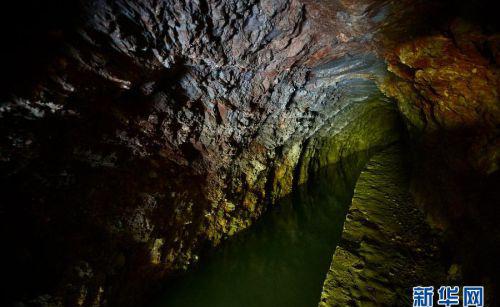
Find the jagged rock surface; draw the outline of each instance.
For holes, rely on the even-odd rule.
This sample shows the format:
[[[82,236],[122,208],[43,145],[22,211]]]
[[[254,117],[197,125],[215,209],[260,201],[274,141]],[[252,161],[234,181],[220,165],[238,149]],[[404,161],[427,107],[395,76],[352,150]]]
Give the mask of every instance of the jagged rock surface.
[[[424,17],[435,13],[427,1],[338,0],[332,1],[293,0],[259,1],[216,0],[184,1],[84,0],[48,3],[50,10],[36,11],[41,6],[17,5],[21,16],[13,15],[16,23],[59,9],[64,23],[50,20],[48,27],[38,23],[19,35],[5,36],[22,42],[31,31],[41,37],[24,44],[18,55],[15,49],[2,58],[8,68],[2,85],[0,110],[1,234],[4,249],[2,275],[8,282],[1,297],[44,305],[138,305],[154,283],[195,262],[201,250],[250,225],[266,208],[322,166],[335,160],[341,153],[331,151],[323,136],[341,130],[351,119],[339,116],[354,103],[364,103],[380,98],[375,82],[391,97],[423,91],[431,104],[440,104],[432,95],[444,88],[432,86],[449,67],[405,60],[398,52],[412,50],[410,42],[400,49],[400,37],[410,41],[419,33],[433,27]],[[386,68],[378,52],[385,52],[391,68],[403,59],[412,69],[422,70],[421,79],[395,73],[403,81],[386,86]],[[486,83],[464,83],[488,88],[483,97],[494,102],[499,95],[491,91],[496,73],[489,64],[475,63],[480,76],[487,78]],[[477,166],[498,175],[495,150],[483,155],[480,150],[475,152],[486,159]],[[430,38],[414,41],[418,48],[436,40],[432,32]],[[413,99],[406,105],[418,109],[427,105]],[[464,56],[452,56],[451,66],[462,63]],[[480,114],[499,110],[479,107]],[[400,106],[401,112],[412,122],[408,112]],[[8,21],[3,29],[15,28]],[[458,100],[463,93],[460,88],[455,96]],[[345,146],[331,149],[350,151]],[[345,144],[361,145],[348,139]],[[488,142],[497,135],[488,133]],[[437,40],[451,44],[446,37]]]
[[[32,86],[5,95],[0,110],[2,136],[1,143],[2,190],[7,201],[2,203],[2,239],[11,253],[5,256],[6,274],[11,281],[4,297],[68,305],[114,305],[137,304],[153,282],[188,266],[197,259],[201,246],[218,244],[222,238],[246,227],[266,210],[266,204],[290,192],[297,162],[305,142],[319,130],[328,128],[336,114],[354,102],[361,103],[378,91],[372,82],[385,73],[383,62],[372,53],[374,29],[383,21],[388,4],[374,2],[324,1],[107,1],[80,1],[74,8],[77,18],[66,28],[51,28],[48,34],[58,45]]]
[[[454,19],[449,23],[447,32],[429,34],[398,45],[388,56],[389,70],[393,73],[381,86],[385,93],[397,99],[398,106],[406,121],[411,135],[415,163],[412,184],[412,191],[418,205],[426,210],[435,227],[444,229],[449,243],[452,260],[469,283],[484,284],[493,294],[497,292],[499,271],[495,261],[500,255],[500,234],[496,225],[500,215],[497,205],[500,201],[500,196],[497,189],[499,178],[500,145],[499,141],[500,105],[499,89],[500,83],[499,57],[500,43],[498,31],[482,27],[470,20]],[[497,301],[490,301],[494,306]]]

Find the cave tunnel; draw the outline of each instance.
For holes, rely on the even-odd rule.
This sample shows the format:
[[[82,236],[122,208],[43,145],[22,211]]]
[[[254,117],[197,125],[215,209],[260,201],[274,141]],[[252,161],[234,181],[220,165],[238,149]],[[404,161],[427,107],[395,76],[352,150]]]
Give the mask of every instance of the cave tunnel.
[[[500,215],[499,165],[500,153],[500,35],[494,1],[366,0],[50,0],[46,1],[18,1],[1,9],[0,168],[1,306],[175,306],[190,307],[427,306],[440,305],[499,306]],[[480,296],[468,296],[481,287]]]

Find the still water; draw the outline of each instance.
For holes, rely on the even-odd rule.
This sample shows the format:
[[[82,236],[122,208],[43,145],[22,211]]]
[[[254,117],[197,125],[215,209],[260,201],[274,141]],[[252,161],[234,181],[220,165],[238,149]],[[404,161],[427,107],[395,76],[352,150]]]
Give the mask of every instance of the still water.
[[[331,166],[324,170],[321,180],[316,180],[306,186],[299,187],[295,193],[284,199],[261,219],[247,230],[236,235],[209,255],[191,272],[167,284],[164,292],[153,306],[160,307],[174,306],[183,307],[281,307],[312,307],[318,305],[325,276],[329,268],[333,253],[341,235],[345,215],[351,200],[354,183],[359,174],[356,170],[360,161],[358,156],[353,163],[341,163]],[[346,165],[350,165],[350,171],[346,170]]]

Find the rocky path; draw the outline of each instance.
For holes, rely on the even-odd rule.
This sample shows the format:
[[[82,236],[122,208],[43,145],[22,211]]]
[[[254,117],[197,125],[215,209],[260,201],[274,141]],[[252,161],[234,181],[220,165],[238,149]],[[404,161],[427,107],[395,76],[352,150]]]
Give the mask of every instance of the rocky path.
[[[405,163],[404,152],[400,147],[394,146],[374,156],[359,177],[350,209],[347,216],[341,241],[334,254],[332,263],[324,284],[319,306],[411,306],[411,290],[414,285],[434,285],[438,282],[446,280],[446,270],[440,261],[439,238],[426,224],[423,214],[413,206],[408,190],[409,184],[408,168]]]

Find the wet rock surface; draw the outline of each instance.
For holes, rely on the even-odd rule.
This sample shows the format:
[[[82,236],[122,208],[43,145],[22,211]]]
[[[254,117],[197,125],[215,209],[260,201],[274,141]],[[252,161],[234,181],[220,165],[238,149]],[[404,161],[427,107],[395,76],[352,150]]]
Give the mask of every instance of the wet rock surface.
[[[284,177],[273,180],[281,186],[289,179],[298,181],[291,192],[275,199],[276,204],[256,223],[217,247],[215,251],[207,254],[193,270],[166,283],[161,298],[155,301],[154,306],[261,306],[285,306],[308,307],[316,304],[319,300],[324,277],[328,269],[333,251],[340,237],[345,214],[352,197],[354,186],[361,170],[372,155],[381,149],[400,140],[402,123],[394,105],[379,95],[375,95],[372,99],[347,107],[332,118],[330,123],[310,139],[298,159],[300,169],[292,176],[286,172],[289,166],[288,162],[279,166],[277,173]],[[293,146],[285,157],[294,157]]]
[[[44,305],[91,306],[137,305],[164,279],[191,267],[203,252],[252,224],[273,204],[338,158],[394,138],[392,107],[363,109],[386,135],[376,140],[368,138],[364,114],[357,116],[352,107],[376,101],[392,105],[378,90],[395,99],[412,132],[419,169],[426,170],[414,182],[426,182],[425,178],[442,178],[414,194],[439,224],[466,224],[480,232],[449,235],[458,242],[465,237],[487,245],[497,218],[490,218],[483,228],[481,219],[498,215],[491,204],[498,203],[498,193],[491,192],[498,178],[498,105],[497,32],[450,26],[447,18],[439,19],[441,2],[409,0],[402,1],[352,0],[319,1],[301,0],[252,1],[214,0],[192,1],[103,1],[52,1],[18,1],[13,10],[2,10],[3,36],[0,106],[0,234],[6,253],[2,253],[2,275],[8,286],[2,289],[2,300]],[[360,137],[340,137],[338,132],[348,125],[357,125]],[[497,254],[485,252],[479,259],[485,273]],[[420,124],[435,121],[429,133]],[[450,187],[445,194],[432,188],[436,186]],[[456,131],[456,125],[479,128]],[[444,194],[449,201],[429,197]],[[465,188],[467,197],[456,197]],[[480,274],[475,280],[488,279]],[[429,176],[435,169],[439,176]]]
[[[19,36],[34,40],[22,43],[22,52],[9,51],[9,68],[0,108],[2,209],[1,214],[1,238],[10,253],[2,255],[3,271],[9,286],[3,289],[3,298],[35,303],[50,301],[55,305],[140,305],[141,294],[151,291],[155,282],[191,266],[199,257],[199,253],[249,225],[263,213],[271,203],[290,192],[297,179],[295,173],[307,140],[321,130],[326,134],[334,121],[338,131],[350,121],[332,120],[345,109],[372,98],[378,91],[373,81],[385,73],[383,60],[375,55],[371,41],[373,31],[382,21],[389,4],[375,1],[170,1],[95,1],[74,1],[66,6],[51,1],[48,9],[28,3],[18,6],[19,15],[46,22],[22,30]],[[32,57],[40,66],[19,65]]]
[[[448,280],[448,268],[443,259],[441,237],[430,229],[422,212],[416,207],[411,198],[409,188],[409,171],[406,153],[400,146],[396,145],[375,154],[367,164],[357,181],[351,206],[347,215],[341,240],[335,251],[330,269],[325,280],[319,306],[411,306],[412,287],[419,285],[439,285],[460,282],[453,276]]]

